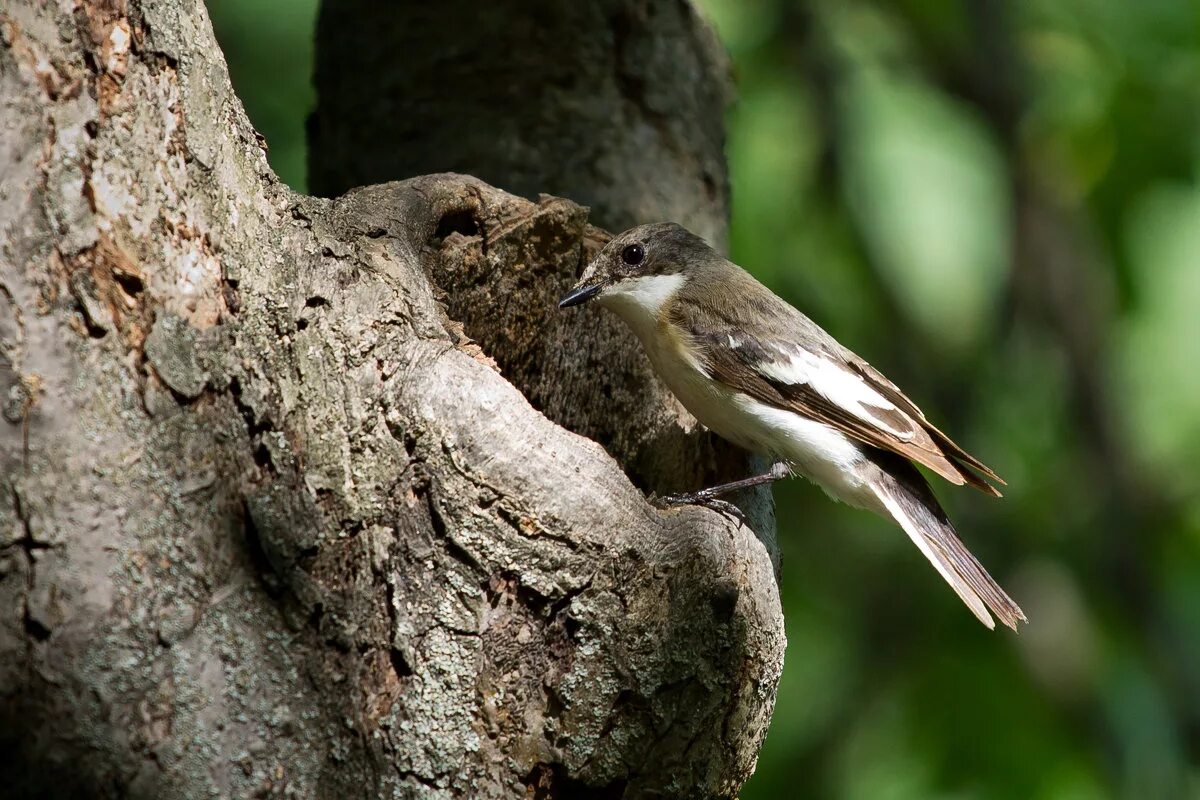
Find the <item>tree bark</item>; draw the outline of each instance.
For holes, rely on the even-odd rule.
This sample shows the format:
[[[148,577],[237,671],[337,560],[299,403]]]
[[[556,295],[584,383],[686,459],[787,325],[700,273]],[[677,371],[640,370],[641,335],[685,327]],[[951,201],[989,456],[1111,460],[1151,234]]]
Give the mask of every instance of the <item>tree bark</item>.
[[[618,231],[640,223],[673,219],[722,247],[727,233],[729,187],[724,157],[724,113],[730,94],[726,53],[690,2],[671,0],[507,0],[485,3],[469,0],[403,4],[383,15],[371,0],[344,0],[323,4],[318,25],[315,79],[321,101],[310,122],[310,181],[316,194],[335,195],[355,186],[444,170],[472,174],[511,192],[534,198],[543,192],[566,196],[591,207],[594,223]]]
[[[317,28],[316,71],[319,105],[310,120],[310,179],[318,194],[336,194],[358,185],[445,171],[470,174],[534,199],[545,191],[591,205],[589,221],[617,230],[647,222],[675,219],[721,247],[728,232],[728,180],[723,150],[725,105],[730,94],[727,59],[718,41],[690,3],[671,0],[509,0],[497,3],[457,0],[433,4],[409,3],[380,16],[377,4],[358,0],[323,4]],[[586,343],[562,353],[583,368],[544,370],[546,359],[559,357],[539,347],[547,324],[541,307],[530,314],[519,282],[477,268],[448,300],[450,314],[499,363],[505,376],[551,419],[602,444],[639,487],[662,495],[738,478],[765,466],[705,435],[652,372],[638,345],[619,322],[594,312],[586,314],[600,348],[592,352]],[[757,530],[773,537],[774,520],[769,491],[759,489],[737,497]],[[470,289],[490,279],[502,282],[481,292]]]
[[[750,773],[772,709],[784,644],[769,525],[754,531],[707,509],[656,510],[621,472],[623,463],[654,487],[694,483],[711,448],[653,381],[627,335],[594,311],[559,316],[553,303],[604,236],[572,201],[546,197],[532,203],[461,175],[435,175],[354,190],[336,200],[300,196],[278,183],[231,87],[203,7],[194,0],[115,0],[77,5],[16,2],[0,13],[0,226],[0,741],[8,787],[18,796],[427,797],[732,796]],[[555,422],[601,438],[609,452]]]

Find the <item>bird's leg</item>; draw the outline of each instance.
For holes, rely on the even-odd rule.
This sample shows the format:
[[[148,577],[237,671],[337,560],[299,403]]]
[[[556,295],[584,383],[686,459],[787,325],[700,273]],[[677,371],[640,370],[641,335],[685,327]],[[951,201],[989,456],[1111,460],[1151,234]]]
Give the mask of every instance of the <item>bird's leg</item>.
[[[773,464],[766,473],[704,489],[699,491],[665,496],[660,500],[665,506],[689,504],[726,506],[731,505],[716,499],[722,495],[739,490],[777,481],[791,474],[791,469],[786,462],[780,461]]]

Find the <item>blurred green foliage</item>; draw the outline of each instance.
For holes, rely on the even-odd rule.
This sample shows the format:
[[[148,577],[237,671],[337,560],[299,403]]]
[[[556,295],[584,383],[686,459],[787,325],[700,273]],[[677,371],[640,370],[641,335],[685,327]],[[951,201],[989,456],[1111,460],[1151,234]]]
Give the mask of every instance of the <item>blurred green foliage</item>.
[[[305,123],[315,104],[316,94],[311,82],[314,53],[314,29],[319,0],[206,0],[214,29],[227,61],[235,89],[257,129],[267,140],[269,161],[280,178],[291,187],[304,191],[307,185]]]
[[[933,417],[1010,481],[1004,501],[938,487],[966,540],[1025,609],[1032,622],[1017,635],[984,631],[897,530],[865,514],[836,506],[801,481],[777,487],[789,650],[773,725],[744,798],[1041,798],[1058,800],[1200,797],[1200,355],[1200,7],[1194,0],[810,0],[699,0],[732,54],[739,97],[729,114],[733,257],[901,384]],[[270,144],[272,162],[285,182],[304,188],[304,119],[314,99],[309,84],[315,0],[209,0],[239,95]]]

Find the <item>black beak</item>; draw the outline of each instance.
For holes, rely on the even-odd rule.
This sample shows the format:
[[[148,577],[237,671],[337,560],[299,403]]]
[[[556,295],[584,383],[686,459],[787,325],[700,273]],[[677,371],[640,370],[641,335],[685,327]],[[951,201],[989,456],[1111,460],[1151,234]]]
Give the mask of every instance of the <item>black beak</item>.
[[[561,299],[558,305],[560,309],[583,304],[597,295],[602,287],[598,285],[575,287]]]

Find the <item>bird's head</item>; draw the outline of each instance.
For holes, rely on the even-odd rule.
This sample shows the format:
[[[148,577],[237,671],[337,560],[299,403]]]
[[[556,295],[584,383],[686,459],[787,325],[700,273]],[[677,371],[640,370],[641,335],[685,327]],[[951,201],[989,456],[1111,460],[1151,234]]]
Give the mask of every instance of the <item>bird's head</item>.
[[[674,294],[699,267],[721,259],[702,239],[676,223],[653,223],[632,228],[613,238],[590,263],[577,283],[559,302],[560,309],[583,304],[594,299],[618,312],[640,310],[656,312],[664,300]]]

